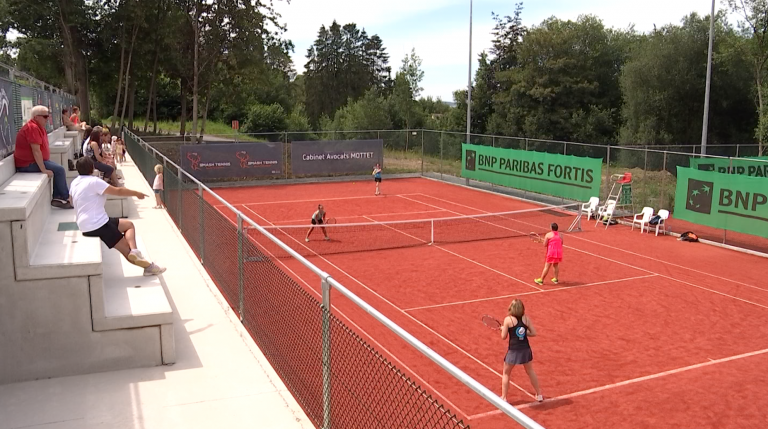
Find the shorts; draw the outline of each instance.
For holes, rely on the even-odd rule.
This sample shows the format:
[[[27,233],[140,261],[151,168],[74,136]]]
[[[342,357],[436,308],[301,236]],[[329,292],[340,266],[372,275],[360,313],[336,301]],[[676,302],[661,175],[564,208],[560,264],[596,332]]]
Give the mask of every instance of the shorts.
[[[159,194],[163,191],[160,189],[154,189],[154,192],[155,194]]]
[[[562,262],[562,257],[547,256],[545,260],[545,263],[556,264]]]
[[[528,363],[533,360],[532,351],[529,347],[525,349],[513,350],[508,350],[505,356],[504,363],[510,365],[519,365]]]
[[[83,232],[83,235],[87,237],[98,237],[110,250],[123,239],[124,235],[118,228],[119,222],[119,218],[114,218],[110,217],[106,223],[96,230],[87,232]]]
[[[311,221],[312,225],[322,225],[323,223],[323,219],[317,220],[313,218]]]
[[[374,179],[376,183],[380,183],[382,181],[381,177],[378,177],[374,178]]]

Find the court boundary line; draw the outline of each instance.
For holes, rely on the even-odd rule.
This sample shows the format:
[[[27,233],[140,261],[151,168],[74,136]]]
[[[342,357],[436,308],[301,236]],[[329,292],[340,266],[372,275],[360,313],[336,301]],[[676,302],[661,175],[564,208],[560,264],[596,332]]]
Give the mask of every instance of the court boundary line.
[[[319,198],[300,200],[269,201],[260,202],[252,203],[245,203],[251,205],[257,205],[280,204],[300,203],[311,202],[316,202],[344,200],[358,199],[369,198],[381,198],[378,196],[369,196],[359,196],[327,198]],[[213,206],[217,208],[220,207],[227,207],[223,204],[219,204]],[[236,205],[244,205],[242,202]],[[403,194],[406,195],[417,195],[415,194]]]
[[[396,229],[384,223],[376,221],[367,216],[361,216],[377,224],[384,226],[416,240],[446,252],[474,264],[491,271],[503,276],[521,283],[532,288],[542,291],[543,289],[529,284],[522,280],[502,272],[476,261],[440,246],[433,243],[429,243],[426,241]],[[407,309],[403,309],[404,311],[408,311]]]
[[[674,369],[609,384],[550,398],[547,398],[545,402],[551,402],[559,400],[563,400],[590,394],[641,382],[689,371],[701,368],[760,355],[768,354],[768,348],[714,360],[710,359],[707,361]],[[503,413],[499,410],[476,414],[468,417],[469,421]],[[542,403],[526,403],[515,408],[522,409],[538,406]]]
[[[353,281],[357,283],[372,294],[396,310],[446,343],[499,377],[503,375],[492,368],[468,352],[429,327],[419,320],[406,312],[388,300],[353,276],[348,273],[324,257],[286,233],[286,236],[313,253],[320,259],[346,276]],[[513,382],[509,382],[519,390],[529,396],[535,399],[535,395]],[[265,221],[269,223],[265,218],[246,206],[244,207]]]
[[[395,361],[427,387],[444,401],[446,405],[452,407],[455,413],[459,413],[465,416],[469,415],[460,409],[430,384],[423,379],[416,371],[412,370],[393,353],[391,352],[350,318],[333,304],[330,304],[336,313],[340,315],[356,330],[364,335],[372,343],[389,355],[391,359]],[[309,290],[314,294],[322,298],[322,294],[310,285],[304,277],[298,274],[284,263],[281,259],[274,256],[268,249],[246,234],[247,238],[258,247],[268,254],[272,259],[276,260],[290,273],[306,285]],[[224,217],[228,219],[225,214],[217,209]]]
[[[482,298],[464,301],[452,302],[405,309],[405,311],[413,311],[464,304],[487,301],[505,298],[508,298],[552,292],[575,289],[606,284],[649,278],[659,276],[656,274],[646,275],[598,282],[581,285],[567,286],[551,289],[547,289],[539,291],[534,291],[515,294],[505,295],[486,298]]]
[[[683,280],[674,278],[669,276],[642,268],[626,263],[615,260],[584,250],[562,244],[566,248],[612,262],[620,264],[637,270],[657,275],[664,278],[716,294],[727,297],[749,304],[766,309],[768,309],[768,305],[764,305],[718,291]],[[470,207],[459,203],[455,203],[441,198],[420,194],[424,196],[442,201],[446,203],[458,205],[481,212],[490,213],[484,210]],[[573,235],[567,237],[573,237],[589,243],[594,243],[593,241]],[[457,214],[461,213],[446,209],[447,210]],[[524,224],[531,225],[522,221],[516,221]],[[699,272],[697,270],[686,268],[691,271]],[[413,200],[411,198],[403,197],[409,200]],[[412,201],[418,202],[417,199]],[[437,208],[439,206],[433,206]],[[518,232],[520,231],[512,230]]]
[[[572,237],[606,247],[636,256],[652,260],[660,263],[695,272],[721,280],[759,290],[768,293],[768,289],[762,288],[734,280],[689,267],[666,261],[654,259],[653,257],[590,240],[576,236]],[[504,195],[481,189],[476,189],[463,185],[453,184],[471,190],[477,190],[503,197],[507,197],[534,205],[542,204],[550,206],[549,204],[526,200],[511,196]],[[452,204],[460,206],[483,213],[492,213],[484,210],[454,202],[448,200],[421,193],[417,194],[426,197],[443,201]],[[734,248],[729,250],[735,250],[747,254],[735,246],[729,246]],[[453,183],[438,181],[440,183],[452,184]],[[434,181],[436,179],[426,178]],[[759,255],[751,255],[754,256],[761,256]]]

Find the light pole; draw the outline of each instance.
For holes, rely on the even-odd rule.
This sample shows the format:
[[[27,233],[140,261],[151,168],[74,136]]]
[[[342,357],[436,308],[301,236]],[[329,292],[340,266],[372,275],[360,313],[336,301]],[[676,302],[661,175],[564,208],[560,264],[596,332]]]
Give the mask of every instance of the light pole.
[[[471,143],[471,104],[472,82],[472,21],[473,1],[470,0],[469,31],[469,52],[468,71],[467,104],[466,144]],[[469,186],[469,179],[465,178],[465,184]]]
[[[708,56],[705,95],[703,122],[701,149],[701,155],[706,155],[707,136],[708,128],[708,118],[709,114],[710,94],[713,49],[715,13],[715,0],[712,0],[708,51]]]

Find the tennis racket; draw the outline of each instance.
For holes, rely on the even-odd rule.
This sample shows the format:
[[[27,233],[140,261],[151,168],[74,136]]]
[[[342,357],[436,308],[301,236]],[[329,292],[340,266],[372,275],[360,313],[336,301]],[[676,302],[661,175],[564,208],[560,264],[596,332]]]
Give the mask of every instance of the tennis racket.
[[[501,326],[501,323],[495,318],[489,315],[484,315],[482,318],[482,322],[489,328],[493,330],[499,330]]]
[[[324,223],[327,224],[336,224],[337,222],[335,218],[327,218]]]
[[[541,243],[543,241],[542,237],[539,234],[532,232],[530,234],[529,232],[529,237],[532,241]]]

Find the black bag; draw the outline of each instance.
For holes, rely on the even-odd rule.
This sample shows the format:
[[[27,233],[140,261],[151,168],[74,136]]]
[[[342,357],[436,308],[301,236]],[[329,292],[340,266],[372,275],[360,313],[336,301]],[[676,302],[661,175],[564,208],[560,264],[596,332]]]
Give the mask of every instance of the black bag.
[[[696,234],[690,231],[689,231],[682,233],[680,237],[677,239],[680,241],[695,242],[699,242],[698,238]]]
[[[649,224],[652,225],[658,225],[661,219],[662,218],[658,215],[654,215],[649,221]]]

